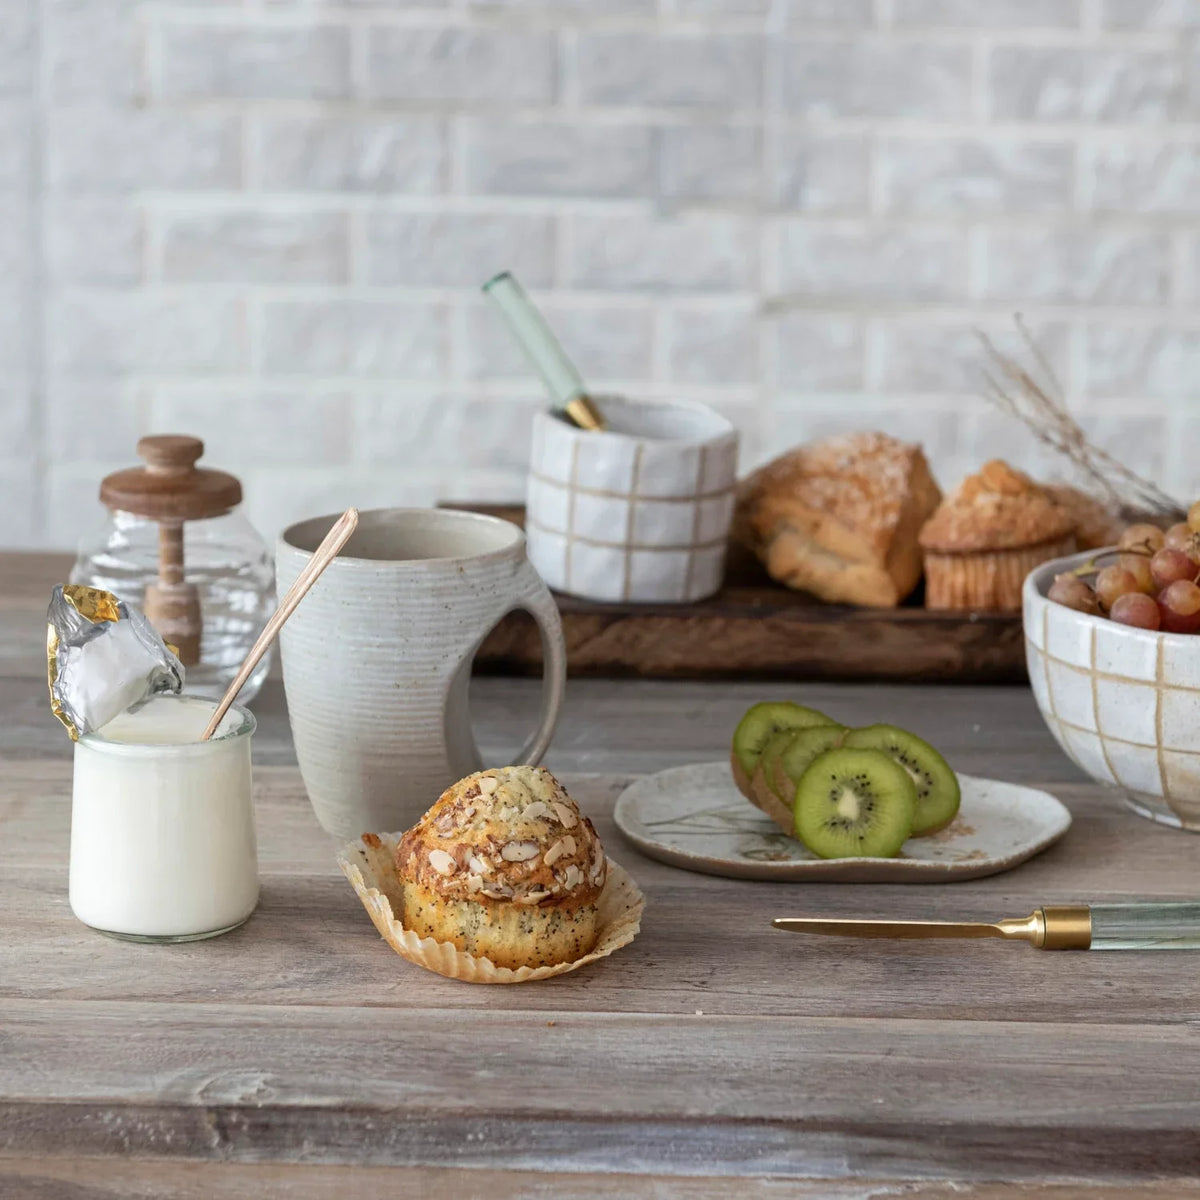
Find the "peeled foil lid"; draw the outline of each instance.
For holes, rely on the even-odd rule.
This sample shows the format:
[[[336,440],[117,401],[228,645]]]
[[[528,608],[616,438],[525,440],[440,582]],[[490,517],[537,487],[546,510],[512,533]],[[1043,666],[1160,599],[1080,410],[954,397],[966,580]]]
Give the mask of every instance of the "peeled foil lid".
[[[184,682],[184,667],[172,649],[164,642],[141,611],[106,591],[81,585],[69,584],[54,587],[48,611],[47,658],[51,708],[75,741],[82,735],[100,729],[119,714],[158,693],[180,693]]]

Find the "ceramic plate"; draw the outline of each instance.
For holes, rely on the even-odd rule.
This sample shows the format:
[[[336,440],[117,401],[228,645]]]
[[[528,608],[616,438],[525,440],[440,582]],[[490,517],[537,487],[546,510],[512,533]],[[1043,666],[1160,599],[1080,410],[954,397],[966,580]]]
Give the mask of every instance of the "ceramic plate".
[[[948,828],[927,837],[910,839],[897,858],[818,859],[799,842],[787,836],[736,790],[727,761],[674,768],[635,781],[620,795],[614,814],[617,827],[639,849],[651,857],[693,871],[744,879],[876,883],[899,882],[929,883],[981,877],[1011,869],[1058,840],[1072,824],[1069,811],[1052,795],[1032,788],[959,774],[963,797],[958,817]]]

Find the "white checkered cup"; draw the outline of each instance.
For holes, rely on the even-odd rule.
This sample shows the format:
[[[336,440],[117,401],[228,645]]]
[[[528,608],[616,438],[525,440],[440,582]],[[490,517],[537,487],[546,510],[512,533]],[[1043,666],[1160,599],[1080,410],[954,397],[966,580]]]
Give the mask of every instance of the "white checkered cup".
[[[540,413],[535,417],[527,500],[527,533],[529,558],[551,589],[603,602],[690,602],[712,595],[721,586],[736,483],[737,432],[728,420],[704,405],[682,402],[634,402],[611,397],[597,402],[609,426],[605,431],[581,431],[556,414]]]

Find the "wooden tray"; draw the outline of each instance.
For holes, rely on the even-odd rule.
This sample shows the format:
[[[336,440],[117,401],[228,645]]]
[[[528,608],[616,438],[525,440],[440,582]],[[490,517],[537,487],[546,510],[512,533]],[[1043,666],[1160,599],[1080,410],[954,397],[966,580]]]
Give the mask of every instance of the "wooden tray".
[[[752,555],[731,546],[724,588],[710,599],[690,604],[600,603],[557,594],[568,651],[569,673],[572,677],[748,678],[998,682],[1023,682],[1027,679],[1020,614],[987,612],[956,614],[924,610],[918,597],[899,609],[864,609],[827,604],[807,594],[791,591],[772,582]],[[541,671],[540,641],[535,623],[524,614],[514,614],[501,622],[485,641],[475,661],[481,671],[498,674],[535,674]],[[524,507],[447,503],[451,507],[486,513],[523,525]]]

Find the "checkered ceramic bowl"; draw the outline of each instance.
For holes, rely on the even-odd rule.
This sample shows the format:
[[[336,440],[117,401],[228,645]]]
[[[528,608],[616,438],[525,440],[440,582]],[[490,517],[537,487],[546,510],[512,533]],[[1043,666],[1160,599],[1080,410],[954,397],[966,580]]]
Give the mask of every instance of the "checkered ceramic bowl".
[[[527,499],[526,527],[529,559],[554,590],[601,601],[688,602],[712,595],[721,585],[736,482],[737,434],[729,420],[703,405],[678,402],[633,402],[611,397],[598,402],[610,428],[602,432],[580,430],[551,412],[535,416]]]
[[[1068,756],[1095,781],[1116,787],[1133,810],[1167,825],[1200,831],[1200,635],[1144,631],[1067,608],[1045,597],[1055,575],[1087,561],[1095,551],[1051,561],[1029,574],[1023,589],[1023,614],[1028,669],[1033,692],[1048,727]]]

